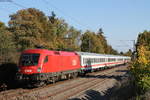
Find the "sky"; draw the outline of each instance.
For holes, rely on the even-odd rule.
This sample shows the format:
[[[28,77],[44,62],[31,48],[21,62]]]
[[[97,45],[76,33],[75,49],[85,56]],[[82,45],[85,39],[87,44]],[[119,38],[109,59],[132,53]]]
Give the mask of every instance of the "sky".
[[[104,34],[110,45],[116,50],[125,52],[129,49],[133,49],[133,40],[136,40],[139,33],[143,32],[145,30],[149,30],[150,28],[150,5],[150,0],[0,0],[0,21],[4,22],[7,26],[9,19],[10,21],[9,15],[10,15],[17,12],[18,10],[28,8],[36,8],[42,11],[47,15],[50,15],[53,10],[57,16],[58,17],[63,19],[70,25],[83,32],[85,32],[87,29],[92,31],[97,32],[99,28],[103,28]],[[5,2],[7,1],[13,1],[11,2]]]

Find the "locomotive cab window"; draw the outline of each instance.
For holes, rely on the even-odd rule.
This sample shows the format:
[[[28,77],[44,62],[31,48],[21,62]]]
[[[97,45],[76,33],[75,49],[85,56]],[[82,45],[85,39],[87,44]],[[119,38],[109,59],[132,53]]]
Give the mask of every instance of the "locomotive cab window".
[[[27,53],[29,54],[22,54],[20,60],[20,65],[25,66],[34,66],[38,64],[38,59],[39,61],[40,54],[31,54]]]
[[[48,56],[46,56],[44,60],[44,63],[47,63],[48,61]]]

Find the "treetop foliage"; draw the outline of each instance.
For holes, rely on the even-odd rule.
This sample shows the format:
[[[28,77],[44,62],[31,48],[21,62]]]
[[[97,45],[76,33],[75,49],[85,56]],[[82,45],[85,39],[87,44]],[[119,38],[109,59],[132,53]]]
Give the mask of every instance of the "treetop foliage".
[[[142,45],[147,47],[147,51],[148,49],[150,52],[150,31],[145,30],[144,32],[139,34],[137,41],[137,47]]]
[[[18,11],[10,16],[10,19],[8,23],[8,27],[5,26],[4,23],[0,22],[1,37],[6,36],[5,38],[1,38],[1,41],[5,41],[4,43],[10,45],[3,48],[5,48],[13,46],[17,48],[17,50],[21,51],[25,49],[31,48],[35,48],[36,45],[40,45],[48,49],[55,50],[81,51],[98,53],[113,54],[117,54],[117,51],[115,50],[108,44],[106,39],[102,28],[99,29],[97,33],[89,31],[84,32],[86,33],[81,34],[81,31],[74,28],[75,27],[70,26],[62,19],[57,18],[56,14],[53,12],[48,16],[47,16],[41,11],[37,9],[33,8],[29,8],[27,9],[23,9]],[[1,43],[0,45],[1,45],[5,46]]]
[[[132,54],[132,50],[130,48],[128,51],[121,55],[128,56],[130,56],[131,58]]]
[[[5,25],[4,23],[0,22],[0,47],[1,49],[8,48],[14,48],[14,42],[12,40],[12,35],[8,30],[8,29]]]
[[[111,47],[107,42],[107,41],[104,35],[103,35],[104,33],[102,29],[101,27],[97,33],[89,31],[88,29],[81,37],[82,44],[81,45],[81,50],[87,52],[101,53],[104,54],[118,54],[118,52]]]

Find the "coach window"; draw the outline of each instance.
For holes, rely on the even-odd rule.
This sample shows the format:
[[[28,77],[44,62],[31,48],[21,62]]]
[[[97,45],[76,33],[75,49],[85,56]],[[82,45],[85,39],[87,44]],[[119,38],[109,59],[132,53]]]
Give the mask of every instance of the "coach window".
[[[113,61],[116,61],[115,57],[114,59],[113,57]]]
[[[83,64],[86,64],[86,58],[83,58]]]
[[[85,64],[88,63],[88,58],[85,59]]]
[[[48,56],[46,56],[44,60],[44,63],[48,62]]]
[[[104,62],[104,58],[102,58],[102,62]]]
[[[101,62],[103,62],[103,58],[101,58]]]
[[[111,58],[108,58],[108,62],[111,62]]]
[[[96,60],[96,63],[98,63],[98,57]]]

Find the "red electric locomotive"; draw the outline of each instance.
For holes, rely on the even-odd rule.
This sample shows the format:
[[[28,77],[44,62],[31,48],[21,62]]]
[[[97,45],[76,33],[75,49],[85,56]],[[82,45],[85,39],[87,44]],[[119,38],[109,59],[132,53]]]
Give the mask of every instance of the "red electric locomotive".
[[[57,80],[64,78],[71,78],[75,77],[79,73],[81,69],[80,62],[80,58],[77,53],[73,52],[57,51],[52,51],[44,49],[30,49],[22,52],[19,63],[17,76],[17,80],[18,80],[24,83],[25,82],[29,84],[33,84],[38,86],[44,83],[44,84],[50,82],[54,82]]]
[[[79,74],[85,74],[85,73],[99,70],[103,68],[107,68],[118,65],[124,64],[130,61],[131,57],[112,55],[101,54],[82,52],[76,52],[56,51],[52,51],[44,49],[30,49],[22,52],[20,59],[18,69],[19,67],[19,70],[16,76],[17,80],[21,81],[19,82],[27,83],[28,85],[35,86],[41,86],[41,85],[46,83],[53,82],[53,83],[58,80],[63,79],[67,79],[75,77]]]

